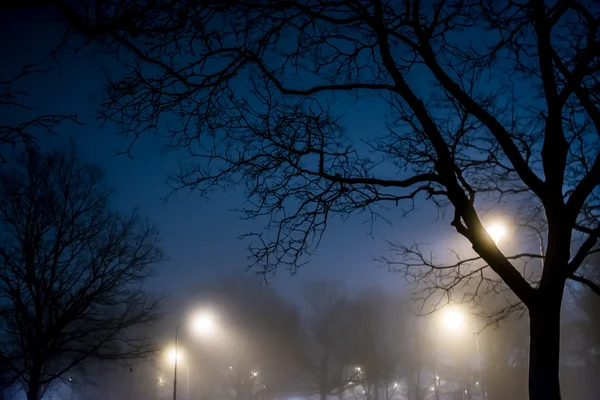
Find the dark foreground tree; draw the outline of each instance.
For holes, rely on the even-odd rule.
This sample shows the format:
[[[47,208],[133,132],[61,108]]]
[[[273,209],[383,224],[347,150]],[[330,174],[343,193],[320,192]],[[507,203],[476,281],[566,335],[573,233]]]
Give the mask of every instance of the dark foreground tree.
[[[154,129],[170,137],[169,146],[187,150],[191,156],[173,181],[177,188],[192,188],[202,191],[238,183],[246,184],[249,200],[248,217],[270,215],[269,230],[256,235],[251,258],[267,274],[284,265],[294,271],[323,235],[330,217],[364,210],[375,213],[376,207],[429,199],[452,210],[452,227],[470,242],[477,256],[453,265],[439,265],[422,255],[395,267],[443,294],[462,286],[475,301],[485,293],[509,289],[529,312],[531,327],[529,386],[531,399],[560,399],[559,375],[560,312],[566,280],[575,279],[600,292],[576,271],[597,245],[600,171],[599,39],[600,5],[596,1],[547,0],[485,1],[457,0],[340,0],[254,0],[117,2],[99,0],[74,9],[59,1],[49,1],[61,11],[69,26],[88,36],[100,37],[117,52],[127,51],[136,56],[128,71],[108,85],[103,117],[123,123],[124,131],[134,137]],[[537,252],[510,254],[499,249],[484,228],[481,212],[500,201],[513,203],[521,200],[536,202],[548,225],[542,272],[531,276],[524,273],[523,260],[540,257]],[[368,144],[354,146],[332,104],[344,94],[363,97],[375,93],[388,107],[387,129],[367,134]]]
[[[81,161],[73,155],[45,154],[27,151],[16,165],[3,167],[0,177],[0,257],[2,268],[0,272],[1,348],[3,359],[8,360],[11,374],[23,384],[29,400],[38,400],[49,386],[68,372],[81,371],[89,361],[99,360],[125,361],[149,355],[154,349],[142,327],[156,318],[158,300],[140,286],[150,274],[150,266],[161,259],[156,230],[136,215],[120,215],[109,208],[110,192],[104,183],[102,171],[97,167]]]

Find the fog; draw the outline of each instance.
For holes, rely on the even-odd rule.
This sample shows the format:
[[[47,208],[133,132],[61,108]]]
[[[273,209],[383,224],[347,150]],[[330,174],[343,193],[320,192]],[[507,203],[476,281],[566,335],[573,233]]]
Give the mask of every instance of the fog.
[[[385,400],[398,399],[481,399],[483,392],[488,400],[527,398],[528,337],[526,316],[514,315],[489,326],[463,306],[447,307],[427,316],[417,316],[411,299],[375,287],[356,293],[349,293],[342,282],[313,282],[303,287],[304,300],[293,302],[271,286],[262,285],[252,276],[239,274],[198,285],[196,289],[167,301],[167,309],[179,311],[165,314],[151,328],[158,352],[152,357],[132,363],[92,363],[48,387],[44,399],[88,399],[92,400],[173,399],[175,333],[179,323],[177,379],[177,398],[189,400],[218,399],[250,400],[255,399]],[[596,399],[600,394],[600,384],[596,378],[599,370],[600,307],[593,295],[575,288],[569,294],[562,325],[563,343],[561,369],[565,399]],[[5,398],[22,398],[17,388],[5,391]],[[207,318],[204,326],[193,318]]]

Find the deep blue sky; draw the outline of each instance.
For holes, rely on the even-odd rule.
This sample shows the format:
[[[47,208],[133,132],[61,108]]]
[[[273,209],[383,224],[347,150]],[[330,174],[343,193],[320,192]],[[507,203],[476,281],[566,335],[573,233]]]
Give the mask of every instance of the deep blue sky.
[[[76,56],[68,51],[59,58],[60,68],[51,62],[45,64],[55,68],[50,72],[36,75],[27,80],[25,88],[29,91],[28,102],[38,108],[32,112],[77,114],[86,126],[63,125],[59,136],[41,139],[45,148],[61,146],[72,136],[82,156],[105,167],[109,181],[118,191],[114,205],[126,212],[137,206],[141,214],[155,221],[159,227],[168,260],[159,266],[151,284],[172,294],[185,291],[207,280],[232,271],[243,271],[246,265],[246,242],[236,239],[242,233],[259,230],[263,226],[260,221],[241,221],[240,215],[230,210],[242,205],[244,197],[242,192],[215,193],[209,201],[202,199],[196,194],[178,193],[165,202],[164,197],[170,192],[165,178],[175,165],[176,154],[163,154],[159,137],[146,136],[133,148],[134,159],[115,155],[116,151],[124,149],[127,143],[119,134],[116,125],[100,126],[94,119],[95,103],[91,97],[100,95],[104,78],[100,66],[114,67],[110,60],[86,50]],[[402,278],[379,268],[372,258],[382,254],[388,247],[383,239],[400,240],[406,243],[434,243],[444,239],[439,245],[440,250],[454,246],[460,239],[446,221],[436,221],[437,213],[429,203],[419,205],[420,211],[400,220],[400,211],[387,215],[394,223],[392,227],[382,222],[375,226],[373,237],[369,236],[369,224],[363,224],[366,217],[359,215],[344,223],[337,221],[331,224],[320,249],[294,277],[290,278],[288,272],[282,269],[271,283],[282,293],[296,298],[303,283],[313,280],[343,280],[351,290],[377,284],[394,290],[401,290],[406,285]],[[18,71],[23,63],[38,61],[58,38],[57,27],[25,23],[12,17],[3,16],[0,21],[1,58],[0,79]],[[380,102],[372,98],[352,105],[345,111],[345,121],[351,135],[376,136],[383,130]],[[1,111],[3,121],[24,118],[27,114]]]

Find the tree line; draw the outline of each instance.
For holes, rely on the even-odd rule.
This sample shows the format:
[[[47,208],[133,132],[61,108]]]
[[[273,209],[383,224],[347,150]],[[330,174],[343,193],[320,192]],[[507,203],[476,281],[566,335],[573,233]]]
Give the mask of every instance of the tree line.
[[[179,342],[185,357],[178,366],[178,394],[184,398],[194,400],[217,399],[246,400],[268,400],[276,398],[309,398],[344,400],[372,400],[481,399],[480,388],[484,388],[487,400],[527,397],[527,359],[529,334],[526,319],[513,317],[494,327],[483,328],[485,321],[467,313],[474,320],[459,330],[448,330],[439,314],[421,318],[413,313],[409,297],[384,291],[374,287],[351,293],[341,282],[319,281],[306,284],[302,291],[302,298],[294,302],[279,295],[273,287],[260,285],[255,278],[233,274],[193,288],[184,300],[173,303],[176,310],[205,304],[219,315],[219,330],[217,335],[198,338],[191,331],[183,334]],[[600,389],[592,378],[598,371],[600,359],[597,352],[600,338],[598,305],[589,293],[577,291],[570,297],[574,306],[568,312],[579,316],[563,325],[563,348],[561,372],[566,385],[565,398],[594,399]],[[102,385],[82,385],[83,397],[95,400],[108,397],[107,387],[117,400],[142,392],[147,399],[169,398],[172,394],[173,364],[163,353],[173,341],[174,322],[163,324],[162,351],[152,364],[133,374],[124,370],[101,378]],[[475,334],[477,338],[482,366],[479,371]],[[573,332],[586,333],[575,337]]]

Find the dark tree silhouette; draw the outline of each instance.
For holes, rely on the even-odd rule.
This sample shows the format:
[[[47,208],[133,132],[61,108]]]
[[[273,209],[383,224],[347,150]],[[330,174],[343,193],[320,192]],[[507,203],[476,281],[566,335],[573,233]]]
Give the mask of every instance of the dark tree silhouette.
[[[173,181],[176,187],[205,191],[232,184],[245,184],[250,201],[247,217],[270,216],[268,230],[255,235],[250,257],[266,274],[284,265],[293,271],[320,241],[330,217],[362,211],[377,213],[378,207],[428,199],[451,209],[453,228],[470,242],[477,256],[451,265],[437,265],[414,248],[407,247],[409,260],[394,267],[443,294],[469,282],[471,299],[508,288],[516,296],[513,306],[528,308],[531,324],[529,384],[530,399],[561,399],[559,378],[560,312],[566,280],[574,279],[598,289],[576,271],[597,245],[600,171],[599,45],[600,7],[596,1],[544,0],[491,1],[447,0],[424,2],[418,0],[388,1],[255,0],[118,2],[98,0],[72,9],[63,1],[47,1],[58,8],[71,28],[100,39],[117,53],[125,50],[136,56],[126,75],[109,82],[103,115],[106,119],[119,121],[133,138],[154,129],[169,137],[169,147],[188,151],[190,156]],[[536,253],[505,254],[495,244],[482,225],[481,212],[492,203],[525,199],[537,200],[547,222],[547,244],[539,279],[529,279],[518,265],[540,255]],[[337,99],[331,93],[365,96],[374,92],[388,103],[387,131],[369,139],[368,145],[356,147],[345,135],[341,120],[327,104]]]
[[[29,400],[38,400],[46,389],[55,381],[84,368],[87,363],[96,360],[126,361],[150,355],[154,347],[140,327],[155,320],[158,300],[140,286],[151,272],[150,266],[161,259],[156,229],[135,215],[120,215],[109,208],[110,191],[103,182],[103,173],[99,168],[81,161],[72,154],[43,154],[27,150],[16,165],[3,167],[0,176],[0,258],[2,265],[0,274],[1,324],[2,333],[1,348],[3,358],[9,360],[10,373],[23,384]]]

